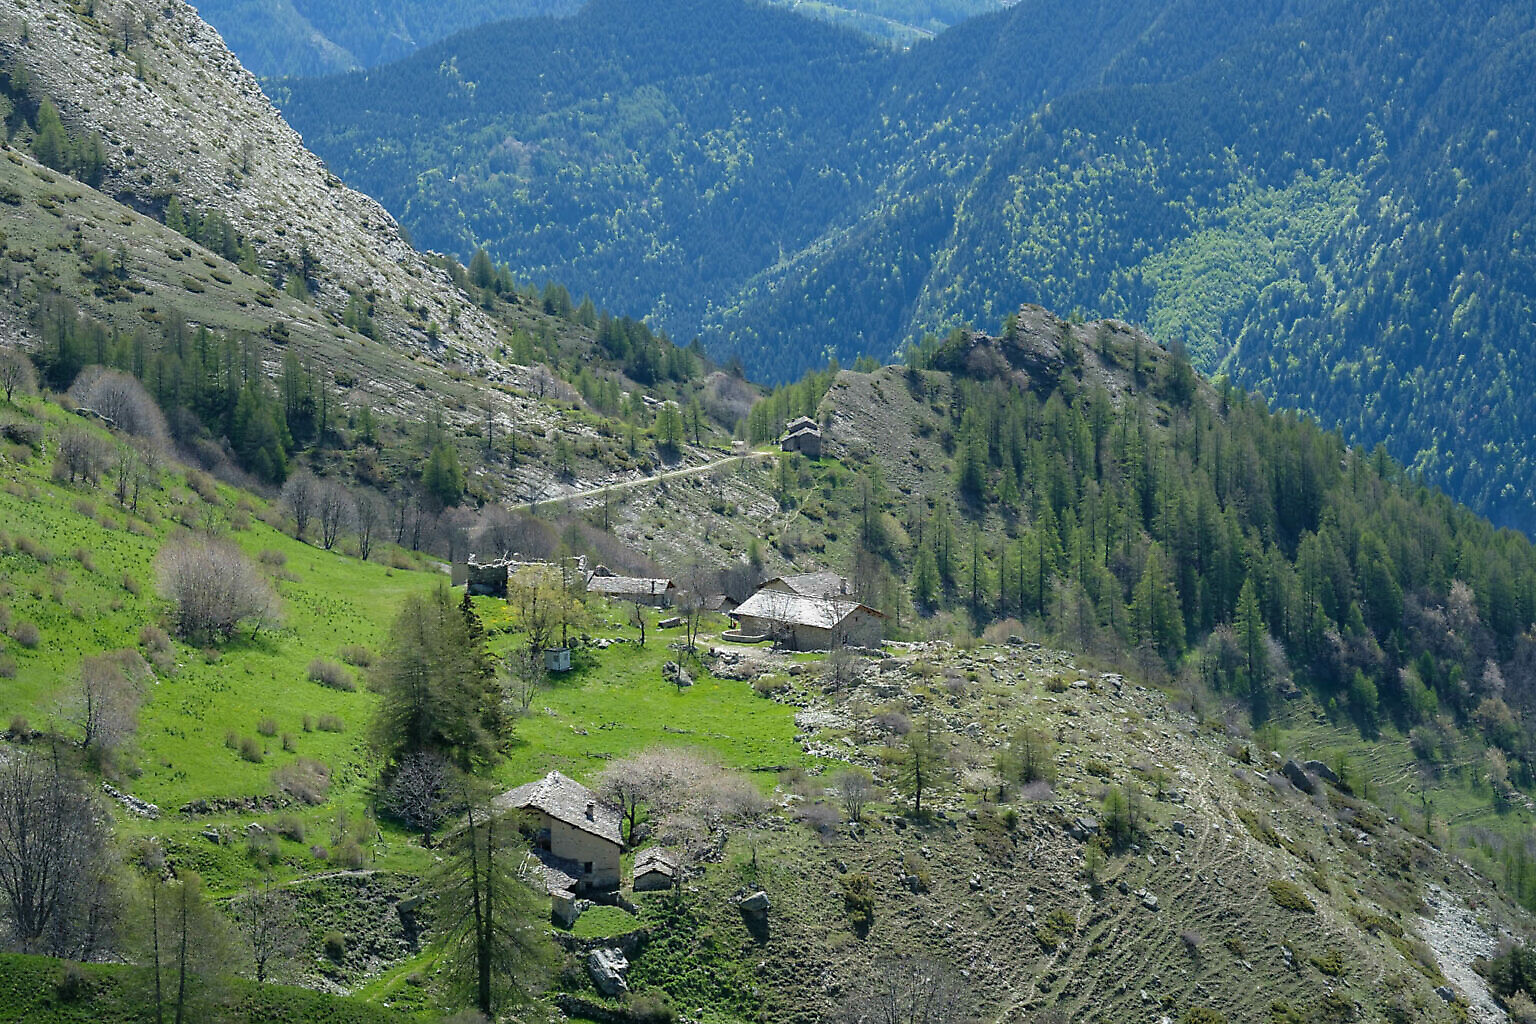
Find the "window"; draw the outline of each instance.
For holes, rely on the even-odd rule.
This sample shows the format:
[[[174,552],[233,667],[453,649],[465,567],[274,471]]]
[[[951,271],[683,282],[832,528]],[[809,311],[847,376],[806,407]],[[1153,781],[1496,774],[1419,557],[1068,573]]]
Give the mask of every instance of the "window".
[[[584,874],[591,874],[593,871],[593,862],[584,862]]]

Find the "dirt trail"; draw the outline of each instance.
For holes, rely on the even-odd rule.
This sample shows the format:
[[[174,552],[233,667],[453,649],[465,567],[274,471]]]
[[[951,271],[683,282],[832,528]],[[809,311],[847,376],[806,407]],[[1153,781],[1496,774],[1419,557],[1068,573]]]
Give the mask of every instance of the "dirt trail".
[[[750,452],[745,454],[730,456],[701,465],[668,471],[662,473],[603,486],[574,491],[540,500],[520,503],[509,506],[512,511],[531,511],[537,507],[553,505],[620,492],[663,481],[708,473],[730,464],[756,459],[776,457],[777,452]]]

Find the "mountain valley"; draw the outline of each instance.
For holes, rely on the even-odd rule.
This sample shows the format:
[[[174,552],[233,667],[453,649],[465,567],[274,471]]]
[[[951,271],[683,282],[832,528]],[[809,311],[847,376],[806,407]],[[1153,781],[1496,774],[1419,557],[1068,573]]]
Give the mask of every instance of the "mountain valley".
[[[1535,1020],[1536,567],[1521,458],[1520,191],[1522,11],[1417,7],[1278,0],[1215,16],[1205,3],[826,4],[903,27],[863,33],[736,0],[444,7],[428,39],[416,5],[208,4],[207,18],[277,19],[315,36],[300,71],[369,67],[332,80],[260,79],[180,0],[18,0],[0,23],[0,1022],[480,1022],[1374,1022]],[[1489,96],[1390,78],[1407,53],[1487,84]],[[1508,232],[1503,261],[1479,254],[1492,219]],[[1448,147],[1451,178],[1414,181]],[[1310,359],[1330,359],[1329,389],[1313,388]],[[1399,249],[1438,254],[1406,277]]]

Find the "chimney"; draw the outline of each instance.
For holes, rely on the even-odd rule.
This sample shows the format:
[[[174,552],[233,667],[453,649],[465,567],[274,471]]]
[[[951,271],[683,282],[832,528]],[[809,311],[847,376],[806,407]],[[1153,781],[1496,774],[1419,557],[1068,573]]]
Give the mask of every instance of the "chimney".
[[[586,804],[586,816],[589,821],[595,821],[595,801],[588,801]]]

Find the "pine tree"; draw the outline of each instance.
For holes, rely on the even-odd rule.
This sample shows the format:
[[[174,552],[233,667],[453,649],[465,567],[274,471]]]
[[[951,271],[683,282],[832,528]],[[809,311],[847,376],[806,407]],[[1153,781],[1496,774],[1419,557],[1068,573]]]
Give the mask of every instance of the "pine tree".
[[[485,247],[481,246],[476,249],[472,257],[468,270],[471,283],[477,288],[486,289],[491,288],[496,279],[496,270]]]
[[[65,132],[57,109],[51,101],[45,98],[41,103],[37,114],[36,132],[32,145],[33,154],[39,162],[50,168],[62,171],[66,170],[70,159],[71,144]]]

